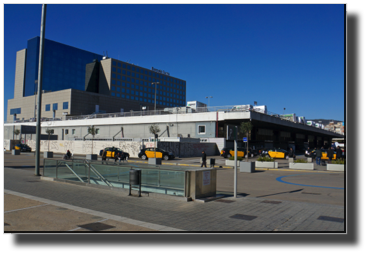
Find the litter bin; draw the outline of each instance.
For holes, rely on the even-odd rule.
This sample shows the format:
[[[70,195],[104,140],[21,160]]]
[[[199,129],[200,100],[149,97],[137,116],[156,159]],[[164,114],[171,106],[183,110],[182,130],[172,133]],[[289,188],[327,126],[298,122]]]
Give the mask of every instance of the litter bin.
[[[140,182],[140,178],[141,170],[139,170],[131,169],[130,172],[130,177],[129,184],[132,185],[138,185],[142,184]]]
[[[129,195],[131,195],[132,185],[138,185],[139,189],[138,194],[139,197],[141,197],[141,170],[130,169],[129,182]]]
[[[215,158],[210,158],[210,167],[214,167],[215,163]]]

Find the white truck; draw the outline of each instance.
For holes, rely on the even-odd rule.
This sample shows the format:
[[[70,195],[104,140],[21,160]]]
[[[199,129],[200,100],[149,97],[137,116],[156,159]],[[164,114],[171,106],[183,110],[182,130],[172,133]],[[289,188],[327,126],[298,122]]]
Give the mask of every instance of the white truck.
[[[267,114],[267,107],[266,105],[263,105],[259,106],[254,106],[253,109],[255,111],[261,113]]]
[[[207,112],[207,105],[204,103],[197,101],[188,101],[187,103],[187,107],[189,107],[197,111],[197,112],[201,112],[202,110],[206,110]]]
[[[253,106],[249,104],[247,105],[237,105],[233,106],[232,111],[251,111],[253,108]]]

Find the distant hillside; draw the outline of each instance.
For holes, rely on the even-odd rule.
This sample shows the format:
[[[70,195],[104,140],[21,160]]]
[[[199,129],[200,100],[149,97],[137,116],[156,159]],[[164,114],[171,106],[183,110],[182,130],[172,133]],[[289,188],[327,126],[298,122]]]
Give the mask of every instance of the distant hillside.
[[[342,121],[330,119],[305,119],[308,121],[313,121],[317,123],[321,123],[319,122],[320,120],[322,124],[327,125],[331,122],[333,121],[335,123],[342,122]]]

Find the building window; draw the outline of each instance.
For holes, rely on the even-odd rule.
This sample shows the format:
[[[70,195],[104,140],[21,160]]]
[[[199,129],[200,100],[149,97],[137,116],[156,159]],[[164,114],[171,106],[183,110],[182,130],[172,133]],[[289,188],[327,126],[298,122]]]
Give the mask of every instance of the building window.
[[[206,129],[205,125],[199,125],[198,128],[198,133],[201,134],[206,134]]]
[[[47,104],[45,107],[45,111],[50,111],[50,104]]]
[[[68,129],[65,129],[65,135],[68,135],[68,131],[69,133]]]
[[[99,133],[99,130],[101,129],[97,128],[96,129],[96,135],[100,134]]]
[[[14,114],[12,115],[17,114],[21,114],[21,108],[13,108],[15,109],[10,109],[10,114]]]
[[[112,80],[112,84],[115,85],[116,83],[116,81],[114,80]]]
[[[58,110],[58,103],[54,103],[53,106],[53,110]]]
[[[63,109],[68,109],[68,102],[63,102]]]
[[[75,132],[75,129],[72,129],[72,133],[74,136]]]

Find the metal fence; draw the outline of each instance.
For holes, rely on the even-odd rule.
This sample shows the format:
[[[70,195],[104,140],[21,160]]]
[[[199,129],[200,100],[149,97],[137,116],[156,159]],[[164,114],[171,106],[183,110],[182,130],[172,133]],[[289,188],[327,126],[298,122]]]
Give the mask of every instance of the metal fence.
[[[147,116],[163,115],[178,114],[197,113],[218,112],[223,112],[227,113],[234,112],[240,112],[244,113],[247,112],[260,113],[264,114],[261,110],[250,109],[246,108],[238,108],[234,106],[217,106],[213,107],[199,107],[195,108],[185,107],[175,107],[158,110],[133,111],[127,112],[105,113],[96,113],[88,115],[68,116],[64,116],[60,118],[42,118],[41,121],[43,122],[50,121],[73,120],[84,120],[104,118],[111,118]],[[291,118],[269,111],[267,111],[266,115],[267,115],[298,124],[306,125],[308,124],[304,123],[294,122]],[[18,123],[23,122],[35,122],[35,119],[29,119],[27,120],[22,120],[8,121],[8,123],[14,122]],[[330,129],[322,129],[322,130],[333,132],[337,131]],[[309,126],[314,128],[321,129],[317,127],[308,125]]]
[[[62,180],[96,185],[100,185],[117,188],[122,188],[129,189],[129,182],[130,170],[133,169],[141,170],[141,191],[186,197],[186,175],[187,171],[183,170],[179,167],[171,167],[143,165],[140,166],[126,162],[119,163],[117,164],[98,161],[80,160],[64,160],[44,159],[44,165],[43,176]]]

